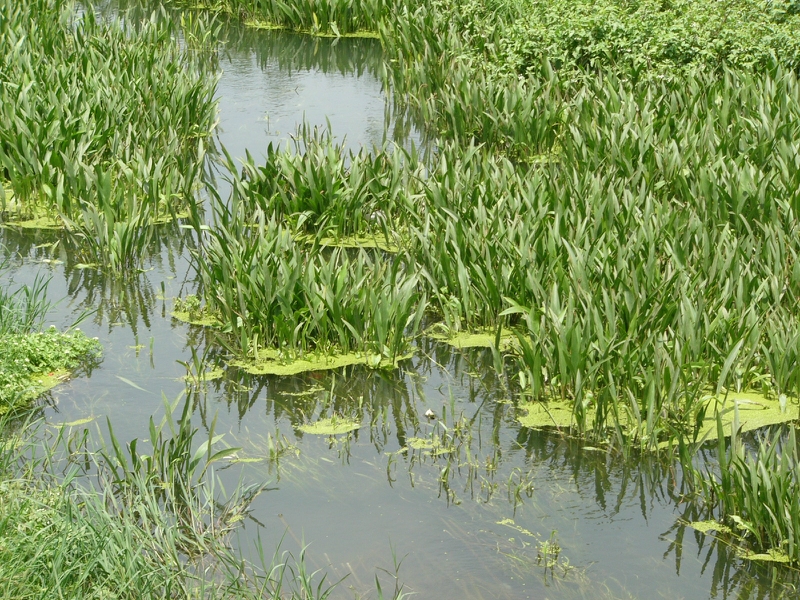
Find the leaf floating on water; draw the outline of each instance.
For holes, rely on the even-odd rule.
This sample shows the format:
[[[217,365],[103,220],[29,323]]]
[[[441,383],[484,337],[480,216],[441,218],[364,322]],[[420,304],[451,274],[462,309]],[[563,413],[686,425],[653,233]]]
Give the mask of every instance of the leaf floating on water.
[[[92,416],[70,422],[64,423],[63,422],[62,426],[69,427],[73,427],[83,425],[94,421],[96,417]]]
[[[513,520],[508,518],[505,518],[496,522],[496,524],[506,526],[511,528],[523,534],[531,537],[538,538],[539,536],[520,526],[516,524]]]
[[[264,458],[252,457],[234,457],[229,459],[229,462],[234,464],[243,463],[254,463],[263,462]]]

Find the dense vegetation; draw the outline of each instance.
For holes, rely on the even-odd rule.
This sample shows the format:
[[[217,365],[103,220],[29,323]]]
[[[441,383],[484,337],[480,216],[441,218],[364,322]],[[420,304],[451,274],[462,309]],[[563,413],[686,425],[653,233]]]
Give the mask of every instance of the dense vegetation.
[[[179,304],[192,320],[214,326],[232,357],[256,363],[265,353],[287,363],[311,354],[359,354],[370,364],[392,364],[411,349],[418,334],[490,333],[496,360],[518,405],[543,402],[568,406],[572,431],[623,450],[647,450],[698,443],[705,425],[730,391],[750,390],[795,407],[800,391],[800,147],[800,18],[797,2],[752,0],[628,2],[401,0],[324,0],[317,2],[221,0],[208,6],[257,24],[327,35],[377,34],[386,53],[383,78],[400,107],[425,128],[433,150],[423,156],[389,146],[350,156],[328,136],[303,132],[300,149],[269,150],[264,165],[226,163],[233,190],[231,198],[211,197],[212,219],[207,221],[193,202],[203,178],[205,141],[214,126],[214,77],[203,77],[207,63],[178,48],[175,29],[163,18],[131,28],[99,22],[90,12],[79,18],[57,0],[2,4],[0,156],[12,198],[4,200],[8,220],[60,215],[87,260],[120,271],[142,263],[153,223],[188,212],[200,242],[195,258],[199,294]],[[718,516],[743,520],[760,547],[797,537],[796,462],[764,446],[753,459],[731,450],[732,478],[694,478]],[[780,495],[768,501],[775,526],[749,497],[772,485],[745,477],[779,464]]]
[[[216,123],[215,81],[206,56],[180,48],[176,26],[166,17],[156,17],[133,28],[122,22],[104,23],[91,11],[77,11],[73,3],[62,0],[3,1],[0,5],[0,164],[4,190],[0,200],[3,220],[24,226],[67,227],[77,240],[76,251],[88,263],[98,263],[118,272],[140,266],[150,239],[150,226],[190,209],[203,178],[208,139]]]
[[[234,336],[236,352],[252,355],[255,338],[300,352],[312,349],[318,325],[347,317],[322,300],[330,288],[313,264],[328,253],[323,246],[361,243],[378,273],[387,260],[403,278],[381,286],[384,303],[398,305],[407,276],[416,282],[415,303],[449,335],[490,331],[496,341],[514,337],[501,363],[519,400],[567,404],[574,430],[622,448],[656,449],[671,441],[695,443],[729,391],[756,390],[762,397],[796,405],[800,390],[800,276],[798,222],[800,178],[800,37],[797,5],[789,2],[454,2],[362,2],[223,2],[215,6],[244,17],[292,29],[337,35],[375,26],[386,53],[385,80],[397,100],[427,131],[436,148],[429,161],[392,147],[348,157],[329,138],[305,135],[306,154],[269,152],[264,167],[248,163],[242,176],[232,169],[233,205],[220,210],[197,260],[205,305]],[[253,246],[311,241],[297,271],[280,268],[268,287],[276,298],[304,298],[291,309],[297,331],[312,331],[311,344],[288,332],[259,330],[275,315],[276,301],[261,297],[264,257],[248,262],[219,251],[236,252],[234,240],[260,238]],[[789,531],[768,522],[751,501],[722,505],[720,516],[753,524],[755,546],[767,547]],[[779,461],[764,448],[753,459],[737,454],[731,459],[739,478],[721,480],[732,500],[770,487],[747,488],[745,472],[758,473]],[[769,506],[794,537],[790,506],[798,472],[789,458],[773,480],[782,490]],[[349,334],[318,337],[323,347],[351,344]],[[399,320],[395,335],[415,336],[417,320]],[[354,282],[348,267],[341,270],[343,289]],[[698,489],[718,489],[710,478]],[[247,233],[243,223],[261,224]]]
[[[95,454],[84,449],[66,481],[58,468],[67,455],[77,458],[64,427],[54,441],[47,445],[35,439],[36,427],[11,428],[9,422],[2,422],[4,437],[0,452],[0,595],[11,598],[118,598],[122,599],[191,598],[302,598],[306,600],[326,598],[331,588],[323,578],[305,570],[302,556],[295,562],[288,556],[265,555],[260,547],[258,571],[232,551],[227,540],[262,487],[238,488],[228,497],[223,497],[211,467],[236,449],[217,449],[213,431],[196,452],[198,441],[188,411],[195,399],[186,398],[182,410],[165,403],[166,415],[157,425],[151,418],[150,443],[119,445],[109,427],[112,444]],[[81,470],[94,472],[98,485],[70,481]]]
[[[99,359],[100,347],[97,340],[87,338],[80,330],[62,333],[53,328],[42,331],[42,322],[49,306],[46,296],[47,282],[39,279],[31,286],[21,286],[13,290],[5,286],[0,289],[0,416],[23,407],[77,369],[84,366],[90,367]],[[1,269],[0,274],[7,276]]]

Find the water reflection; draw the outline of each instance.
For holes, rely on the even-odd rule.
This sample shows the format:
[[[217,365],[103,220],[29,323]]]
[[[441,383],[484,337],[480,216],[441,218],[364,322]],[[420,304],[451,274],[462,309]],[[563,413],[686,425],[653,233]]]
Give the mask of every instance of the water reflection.
[[[124,327],[138,337],[141,331],[151,329],[156,310],[162,318],[166,315],[164,279],[181,279],[188,283],[188,258],[195,245],[194,232],[181,229],[177,223],[158,226],[148,253],[147,268],[142,272],[125,273],[120,276],[109,275],[97,268],[77,262],[70,237],[62,231],[37,230],[29,231],[6,228],[0,230],[0,244],[6,256],[14,258],[17,276],[22,284],[30,279],[29,275],[49,271],[51,279],[50,289],[57,295],[58,304],[53,315],[56,321],[65,322],[70,318],[83,321],[86,317],[99,328],[104,327],[109,332],[116,327]],[[161,281],[158,288],[153,276],[154,272]],[[64,281],[52,281],[55,276]]]

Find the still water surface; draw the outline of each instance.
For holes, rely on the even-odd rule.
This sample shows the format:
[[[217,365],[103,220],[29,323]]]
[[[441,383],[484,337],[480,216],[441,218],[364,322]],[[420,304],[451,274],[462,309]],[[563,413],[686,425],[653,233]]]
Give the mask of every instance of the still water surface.
[[[526,430],[518,424],[503,381],[494,374],[491,356],[480,351],[458,352],[423,339],[416,357],[395,371],[350,370],[285,378],[255,377],[228,370],[224,378],[196,390],[194,420],[202,430],[218,414],[217,429],[243,460],[218,471],[225,484],[270,480],[269,490],[258,497],[238,542],[247,552],[258,535],[266,548],[281,547],[296,554],[305,543],[310,566],[328,571],[331,582],[348,575],[337,590],[342,598],[358,593],[373,597],[375,574],[390,588],[394,556],[401,562],[399,581],[422,598],[792,598],[796,572],[746,563],[726,548],[680,525],[685,516],[676,474],[657,462],[619,459],[551,433]],[[51,314],[52,323],[63,329],[87,310],[94,311],[80,326],[87,334],[99,337],[106,352],[100,368],[59,388],[42,401],[42,415],[51,426],[93,418],[89,426],[102,434],[109,416],[120,439],[146,438],[148,418],[163,414],[163,398],[174,400],[186,390],[182,361],[191,362],[193,353],[215,360],[204,332],[169,318],[173,298],[194,291],[189,262],[192,234],[171,226],[159,239],[148,271],[125,283],[107,279],[96,271],[75,269],[66,255],[50,247],[57,234],[2,231],[3,252],[14,261],[11,275],[17,283],[31,282],[39,272],[51,275],[50,297],[61,300]],[[375,40],[327,40],[276,32],[256,32],[232,25],[226,29],[226,51],[221,61],[219,140],[235,158],[249,150],[257,161],[269,142],[283,143],[301,123],[331,127],[354,148],[420,136],[386,119],[387,102],[380,83],[381,51]],[[363,426],[351,435],[331,438],[302,434],[298,425],[334,413],[359,419]],[[413,447],[413,437],[446,439],[448,452]],[[278,463],[269,460],[269,443],[277,439],[287,445]],[[429,407],[438,417],[431,422],[422,415]],[[556,544],[561,552],[549,565]]]

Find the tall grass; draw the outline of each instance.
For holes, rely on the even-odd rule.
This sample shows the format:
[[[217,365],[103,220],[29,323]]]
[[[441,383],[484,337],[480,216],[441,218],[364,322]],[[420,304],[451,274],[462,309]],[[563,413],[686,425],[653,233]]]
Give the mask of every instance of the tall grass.
[[[268,216],[259,208],[252,209],[238,194],[247,194],[247,186],[240,181],[234,184],[234,196],[229,204],[215,201],[215,225],[203,233],[203,244],[196,257],[197,271],[207,311],[220,321],[224,330],[231,334],[237,353],[257,359],[259,348],[275,348],[291,358],[310,352],[335,353],[366,352],[393,360],[408,351],[410,340],[418,329],[426,303],[417,286],[417,278],[399,262],[360,250],[351,257],[343,248],[325,252],[316,244],[310,246],[294,240],[292,230]]]
[[[21,221],[46,217],[51,223],[63,218],[75,224],[84,221],[82,236],[99,248],[98,257],[132,251],[123,239],[106,253],[116,236],[109,234],[109,207],[114,207],[114,223],[145,218],[151,222],[170,218],[191,206],[204,179],[205,157],[216,121],[216,77],[209,59],[196,50],[209,26],[192,20],[182,48],[179,27],[162,13],[143,23],[104,22],[92,10],[77,12],[73,4],[59,0],[27,0],[0,4],[0,53],[3,67],[0,88],[0,164],[14,199],[1,199],[4,220]],[[112,259],[112,268],[124,268],[126,260]],[[104,214],[105,224],[86,214]]]
[[[790,426],[788,435],[780,431],[761,439],[755,449],[748,449],[737,430],[738,422],[733,422],[729,445],[725,441],[722,421],[718,420],[720,435],[717,447],[718,463],[702,472],[691,466],[687,467],[693,478],[701,506],[723,524],[734,537],[736,543],[756,553],[773,552],[773,558],[784,558],[794,563],[800,562],[800,465],[795,428]]]
[[[375,35],[378,23],[400,4],[393,0],[304,0],[299,2],[292,0],[215,0],[208,5],[213,9],[234,15],[254,26],[281,28],[321,35]],[[178,0],[178,5],[184,1]]]

